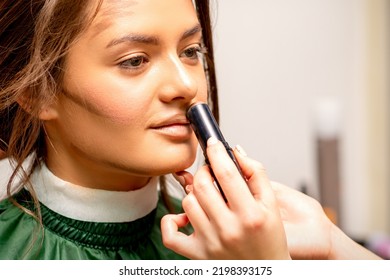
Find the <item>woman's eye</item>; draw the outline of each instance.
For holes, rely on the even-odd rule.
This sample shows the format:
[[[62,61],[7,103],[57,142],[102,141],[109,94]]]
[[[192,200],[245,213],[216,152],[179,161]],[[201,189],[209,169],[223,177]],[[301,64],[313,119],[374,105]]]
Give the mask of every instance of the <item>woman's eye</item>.
[[[195,47],[190,47],[184,50],[182,54],[182,57],[188,58],[193,60],[197,60],[201,54],[206,53],[203,50],[203,48],[199,46],[193,46]]]
[[[191,48],[189,48],[184,51],[184,53],[185,57],[193,59],[198,58],[198,53],[200,50],[199,48],[193,47]]]
[[[125,60],[120,63],[120,66],[124,68],[135,69],[142,67],[142,65],[148,62],[147,58],[144,56],[136,56]]]

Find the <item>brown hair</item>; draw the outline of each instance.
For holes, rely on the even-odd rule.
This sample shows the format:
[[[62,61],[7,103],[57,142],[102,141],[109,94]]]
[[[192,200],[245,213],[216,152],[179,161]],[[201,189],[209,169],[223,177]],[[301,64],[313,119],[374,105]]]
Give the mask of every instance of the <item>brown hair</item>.
[[[56,0],[37,0],[29,1],[1,0],[0,5],[0,151],[4,151],[6,156],[15,164],[13,172],[7,186],[7,194],[11,198],[11,187],[17,176],[21,176],[20,186],[27,187],[34,198],[33,186],[29,183],[29,178],[34,169],[40,162],[45,160],[46,154],[45,132],[43,125],[38,116],[43,105],[50,103],[54,100],[62,85],[64,58],[70,45],[76,40],[78,35],[87,27],[96,14],[103,0],[99,1],[94,14],[90,14],[89,6],[92,1]],[[204,44],[207,50],[205,70],[209,81],[209,101],[218,120],[218,103],[213,51],[212,34],[210,19],[209,0],[198,0],[194,2],[197,8],[199,20],[203,30]],[[31,155],[32,165],[27,171],[23,169],[22,164]],[[37,207],[37,214],[39,218],[39,207]],[[34,202],[38,205],[36,198]]]

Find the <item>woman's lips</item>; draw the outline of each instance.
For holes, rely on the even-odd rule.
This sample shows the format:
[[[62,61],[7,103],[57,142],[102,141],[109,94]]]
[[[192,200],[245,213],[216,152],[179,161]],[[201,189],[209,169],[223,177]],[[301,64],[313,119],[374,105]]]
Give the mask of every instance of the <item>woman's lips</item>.
[[[170,114],[162,116],[162,115],[156,116],[156,121],[152,122],[150,126],[152,130],[160,135],[173,139],[177,141],[183,141],[187,140],[192,137],[193,131],[189,122],[186,116],[182,112],[178,113]]]
[[[165,136],[179,140],[185,140],[191,137],[192,133],[192,129],[189,123],[173,123],[171,124],[154,127],[152,127],[153,130],[158,133]]]

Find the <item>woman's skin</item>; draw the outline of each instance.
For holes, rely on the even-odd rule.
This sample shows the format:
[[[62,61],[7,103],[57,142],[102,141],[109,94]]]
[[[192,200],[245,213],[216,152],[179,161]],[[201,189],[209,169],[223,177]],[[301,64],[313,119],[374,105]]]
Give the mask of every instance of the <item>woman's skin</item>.
[[[195,158],[197,141],[185,116],[186,109],[193,103],[200,101],[207,102],[207,85],[201,58],[200,58],[202,34],[195,10],[191,0],[145,0],[139,1],[129,0],[127,1],[104,1],[102,6],[92,24],[71,47],[66,59],[63,90],[54,102],[42,110],[40,118],[45,121],[48,149],[47,166],[57,176],[72,183],[87,187],[121,191],[126,191],[141,188],[149,181],[150,177],[182,170],[190,166]]]

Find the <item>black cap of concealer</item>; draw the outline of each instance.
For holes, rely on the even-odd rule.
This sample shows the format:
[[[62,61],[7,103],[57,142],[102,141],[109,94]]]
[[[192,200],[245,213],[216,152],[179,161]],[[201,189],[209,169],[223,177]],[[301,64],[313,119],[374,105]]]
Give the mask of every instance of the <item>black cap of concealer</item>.
[[[188,109],[187,113],[187,117],[191,124],[192,128],[194,131],[198,140],[203,151],[205,151],[207,146],[207,140],[212,136],[218,139],[224,144],[226,148],[230,148],[229,147],[223,136],[217,123],[208,105],[204,103],[195,103]]]

